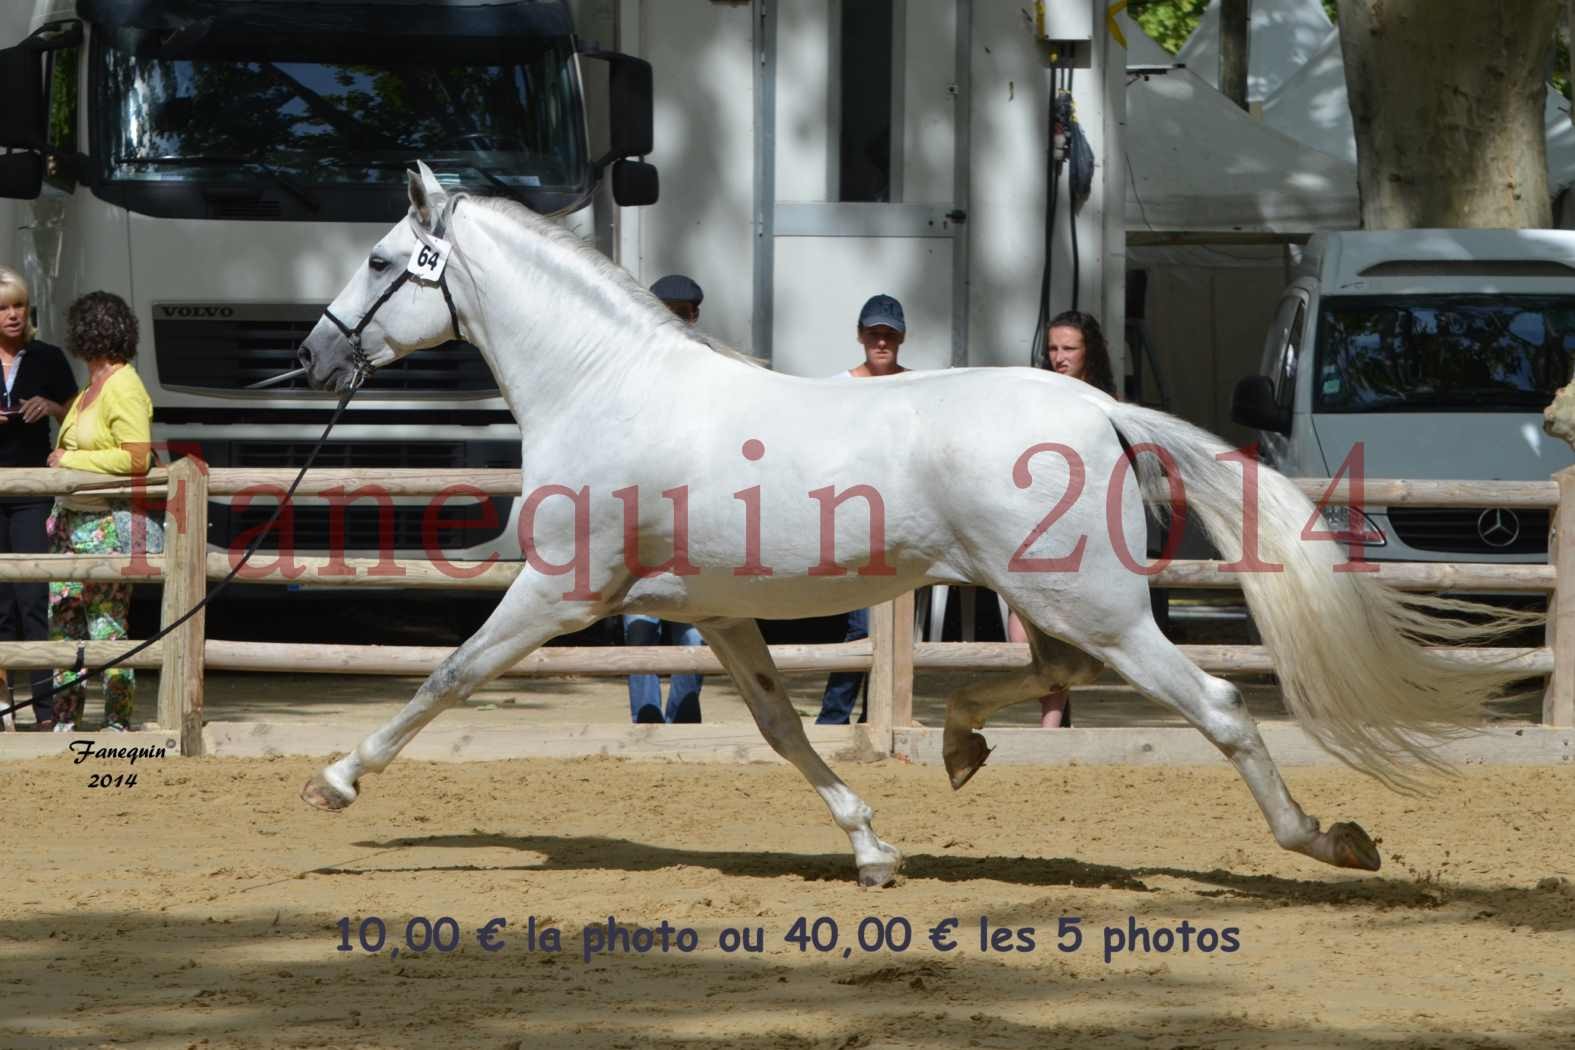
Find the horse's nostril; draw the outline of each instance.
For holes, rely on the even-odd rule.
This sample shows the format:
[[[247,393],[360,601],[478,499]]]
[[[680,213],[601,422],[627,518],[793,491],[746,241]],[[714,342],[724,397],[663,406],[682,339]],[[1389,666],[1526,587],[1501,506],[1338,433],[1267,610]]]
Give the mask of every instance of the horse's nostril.
[[[300,347],[297,354],[297,360],[302,367],[310,368],[312,361],[312,353],[308,346],[303,343]]]

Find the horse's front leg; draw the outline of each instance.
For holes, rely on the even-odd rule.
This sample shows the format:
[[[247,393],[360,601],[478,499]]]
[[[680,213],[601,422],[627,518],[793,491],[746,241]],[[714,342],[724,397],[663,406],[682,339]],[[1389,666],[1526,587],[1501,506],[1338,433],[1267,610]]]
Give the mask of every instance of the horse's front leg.
[[[487,621],[428,676],[409,703],[386,724],[365,738],[353,751],[319,771],[302,789],[302,799],[324,810],[342,810],[356,799],[362,774],[382,772],[423,727],[444,710],[455,705],[552,638],[588,626],[606,612],[600,603],[564,601],[560,594],[564,584],[529,571],[515,580]]]
[[[871,825],[872,809],[831,771],[809,742],[801,717],[792,706],[780,673],[775,666],[755,620],[711,621],[697,624],[704,638],[730,673],[768,744],[802,773],[826,803],[837,825],[849,835],[862,884],[874,888],[892,883],[903,859],[899,851],[876,837]]]

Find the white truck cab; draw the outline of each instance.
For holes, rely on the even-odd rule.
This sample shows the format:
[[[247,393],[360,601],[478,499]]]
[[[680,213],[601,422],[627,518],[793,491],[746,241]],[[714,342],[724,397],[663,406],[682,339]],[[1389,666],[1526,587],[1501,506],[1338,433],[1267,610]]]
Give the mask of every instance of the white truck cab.
[[[618,205],[651,204],[656,194],[655,169],[627,158],[651,152],[650,64],[589,47],[577,38],[565,0],[37,0],[27,38],[0,52],[6,107],[0,126],[0,196],[22,200],[23,260],[42,339],[61,341],[67,304],[91,289],[111,290],[131,304],[141,324],[136,367],[154,402],[154,439],[223,467],[299,467],[322,431],[336,400],[295,381],[263,390],[250,385],[294,368],[298,345],[377,240],[407,211],[405,171],[421,158],[454,185],[510,196],[574,226],[606,171]],[[519,466],[519,432],[478,350],[458,340],[379,370],[362,390],[316,461],[320,466],[454,468]],[[279,542],[305,554],[343,545],[347,553],[379,552],[389,543],[385,508],[371,500],[344,508],[303,502]],[[457,501],[434,542],[450,558],[520,557],[513,500]],[[263,493],[251,501],[216,500],[210,508],[210,544],[230,548],[267,519],[276,500]],[[592,150],[580,69],[583,57],[609,62],[608,149]],[[430,547],[425,501],[401,502],[393,514],[392,547],[413,556]]]
[[[1575,233],[1549,230],[1404,230],[1319,233],[1307,244],[1266,339],[1260,375],[1244,378],[1236,388],[1231,418],[1260,432],[1263,460],[1290,476],[1329,477],[1358,470],[1369,479],[1543,480],[1575,461],[1570,446],[1543,433],[1541,411],[1570,377],[1575,351]],[[1329,515],[1338,530],[1364,533],[1367,559],[1526,562],[1546,560],[1549,511],[1485,507],[1472,508],[1368,507],[1365,521]]]

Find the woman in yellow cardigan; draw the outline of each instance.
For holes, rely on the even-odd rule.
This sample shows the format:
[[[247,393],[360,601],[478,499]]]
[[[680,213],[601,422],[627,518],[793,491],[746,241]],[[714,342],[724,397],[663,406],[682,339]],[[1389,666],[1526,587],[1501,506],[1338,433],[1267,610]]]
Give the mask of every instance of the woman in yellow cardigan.
[[[151,458],[151,401],[131,362],[137,352],[138,326],[134,313],[120,297],[108,292],[92,292],[76,300],[67,311],[67,349],[87,364],[89,385],[73,400],[60,426],[56,449],[48,457],[49,466],[137,477],[147,473]],[[134,543],[154,554],[162,551],[162,532],[157,523],[127,500],[75,495],[58,498],[46,525],[52,553],[131,554]],[[117,640],[126,638],[132,585],[70,581],[50,583],[50,635],[55,640]],[[130,668],[114,668],[104,673],[106,729],[124,731],[131,725],[134,707],[134,674]],[[85,689],[79,680],[55,695],[51,727],[56,731],[72,731],[85,703]],[[71,676],[59,675],[57,686]]]

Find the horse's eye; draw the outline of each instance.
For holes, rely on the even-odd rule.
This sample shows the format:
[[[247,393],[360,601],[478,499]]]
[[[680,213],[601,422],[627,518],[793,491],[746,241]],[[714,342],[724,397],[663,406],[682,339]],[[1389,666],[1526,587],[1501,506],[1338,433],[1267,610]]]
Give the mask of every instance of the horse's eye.
[[[382,272],[387,269],[389,265],[389,261],[383,258],[376,256],[371,256],[368,264],[371,270],[375,272]]]

